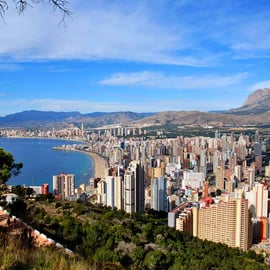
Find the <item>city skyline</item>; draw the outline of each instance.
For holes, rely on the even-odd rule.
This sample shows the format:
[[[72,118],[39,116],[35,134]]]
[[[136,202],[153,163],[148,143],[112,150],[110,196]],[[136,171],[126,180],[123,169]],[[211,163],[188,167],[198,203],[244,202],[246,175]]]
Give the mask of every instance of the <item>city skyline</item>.
[[[225,2],[207,1],[207,3],[188,0],[179,1],[169,0],[127,2],[116,0],[110,2],[101,0],[85,1],[70,1],[71,17],[67,17],[61,23],[62,15],[50,5],[42,3],[33,8],[29,7],[19,16],[12,3],[0,23],[1,30],[0,43],[0,116],[27,110],[62,111],[78,111],[82,113],[101,111],[107,112],[118,111],[150,112],[192,110],[206,111],[231,109],[242,105],[250,93],[257,89],[270,87],[268,72],[270,49],[270,23],[268,19],[270,14],[270,2],[261,0],[256,2],[249,0],[244,2],[230,0]]]

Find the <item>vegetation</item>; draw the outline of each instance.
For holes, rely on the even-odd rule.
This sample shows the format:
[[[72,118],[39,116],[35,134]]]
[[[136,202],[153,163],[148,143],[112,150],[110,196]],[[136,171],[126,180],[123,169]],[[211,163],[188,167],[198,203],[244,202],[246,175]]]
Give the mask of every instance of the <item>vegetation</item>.
[[[261,254],[257,254],[253,251],[246,252],[228,247],[224,245],[198,239],[185,232],[180,232],[167,226],[167,219],[162,217],[162,213],[152,211],[144,215],[134,214],[130,216],[124,212],[96,206],[79,202],[53,202],[43,201],[26,203],[19,200],[8,210],[20,217],[33,227],[39,230],[79,255],[81,261],[90,265],[107,269],[212,269],[270,269],[264,263],[264,258]],[[69,261],[70,257],[65,259]]]
[[[90,265],[84,260],[80,256],[72,254],[68,254],[61,250],[51,247],[41,248],[31,247],[27,246],[23,238],[15,238],[9,235],[2,230],[0,233],[0,269],[3,270],[9,269],[10,270],[21,269],[19,270],[30,269],[36,270],[40,269],[51,270],[66,270],[70,269],[77,270],[82,270],[95,269],[94,265]]]
[[[23,164],[21,163],[15,163],[14,158],[9,152],[5,151],[1,148],[0,149],[0,184],[5,184],[11,176],[15,176],[19,174],[21,169],[23,166]]]
[[[53,201],[51,196],[42,196],[39,201],[29,201],[21,199],[7,206],[10,213],[18,217],[36,229],[75,252],[74,254],[67,254],[60,251],[55,252],[55,248],[35,248],[26,236],[22,234],[20,238],[9,236],[4,232],[0,230],[0,269],[92,269],[169,269],[173,270],[182,269],[270,269],[264,262],[263,254],[257,254],[253,251],[244,252],[238,249],[229,248],[225,245],[198,239],[185,232],[180,232],[168,227],[166,215],[154,211],[150,211],[144,215],[134,214],[130,216],[126,212],[89,204],[84,204],[80,202]],[[22,165],[15,164],[12,155],[1,149],[0,156],[1,163],[2,181],[7,181],[11,174],[18,172]],[[22,198],[28,197],[33,193],[31,189],[23,189],[18,186],[12,189]]]
[[[2,16],[6,13],[10,6],[14,5],[19,14],[23,13],[29,5],[31,8],[34,4],[35,5],[39,4],[45,1],[41,0],[14,0],[12,4],[9,3],[13,1],[5,0],[0,0],[0,16]],[[67,0],[47,0],[48,3],[53,5],[54,8],[60,10],[63,16],[63,20],[66,15],[70,15],[71,13],[68,9],[67,7],[69,3]]]

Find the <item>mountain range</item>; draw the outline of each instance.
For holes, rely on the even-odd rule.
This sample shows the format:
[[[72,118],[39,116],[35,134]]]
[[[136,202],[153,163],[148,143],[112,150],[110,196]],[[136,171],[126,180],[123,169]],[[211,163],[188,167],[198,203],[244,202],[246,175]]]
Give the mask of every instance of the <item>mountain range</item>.
[[[38,128],[65,127],[72,124],[78,126],[82,123],[87,127],[98,127],[108,125],[114,125],[118,124],[127,125],[153,126],[164,125],[196,125],[200,126],[204,125],[213,126],[236,126],[253,125],[257,126],[264,125],[270,125],[270,88],[265,88],[256,90],[248,96],[243,106],[225,111],[220,112],[180,111],[170,111],[155,113],[116,112],[106,113],[108,112],[98,112],[83,114],[79,112],[63,112],[41,111],[30,110],[8,115],[0,118],[0,128]]]

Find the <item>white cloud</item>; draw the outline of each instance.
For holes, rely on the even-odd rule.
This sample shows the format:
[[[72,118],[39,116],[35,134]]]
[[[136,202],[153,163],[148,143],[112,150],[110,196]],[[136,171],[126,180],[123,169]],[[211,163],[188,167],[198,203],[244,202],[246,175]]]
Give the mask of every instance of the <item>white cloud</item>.
[[[23,60],[56,60],[61,59],[104,60],[121,60],[148,63],[182,65],[199,67],[216,65],[220,59],[224,60],[234,58],[262,57],[269,55],[270,43],[270,34],[269,9],[259,5],[256,12],[249,8],[247,4],[237,2],[221,3],[213,1],[204,2],[188,0],[180,1],[116,1],[93,0],[89,1],[78,0],[71,2],[70,8],[73,13],[72,18],[66,18],[66,28],[58,25],[62,15],[57,12],[52,12],[52,6],[42,3],[33,8],[28,8],[24,14],[19,17],[15,9],[9,9],[5,16],[5,23],[0,21],[1,30],[0,41],[0,58]]]
[[[143,71],[144,72],[124,73],[118,73],[114,74],[110,77],[99,82],[99,84],[105,85],[118,86],[139,86],[159,88],[174,89],[209,89],[226,87],[228,86],[237,84],[247,77],[247,73],[239,73],[234,75],[228,76],[209,75],[205,76],[186,76],[166,75],[162,73],[155,72]]]
[[[18,16],[16,11],[12,10],[5,15],[6,24],[2,26],[0,40],[0,56],[23,60],[54,59],[83,59],[90,60],[105,59],[109,60],[114,59],[143,62],[195,66],[204,66],[213,63],[214,56],[206,55],[196,56],[183,51],[192,46],[192,40],[188,40],[189,32],[187,27],[176,27],[177,21],[168,23],[165,18],[155,18],[149,6],[141,4],[135,5],[129,10],[121,3],[117,6],[113,6],[108,2],[98,5],[94,3],[103,1],[93,1],[93,6],[89,5],[83,9],[80,7],[79,2],[83,5],[83,1],[77,1],[77,6],[70,7],[75,9],[72,19],[66,18],[66,28],[57,26],[59,22],[59,15],[51,12],[51,7],[46,6],[41,4],[32,9],[30,7],[23,16]]]
[[[252,91],[260,89],[269,88],[270,88],[270,80],[266,80],[268,81],[261,81],[254,84],[249,87],[249,90]]]

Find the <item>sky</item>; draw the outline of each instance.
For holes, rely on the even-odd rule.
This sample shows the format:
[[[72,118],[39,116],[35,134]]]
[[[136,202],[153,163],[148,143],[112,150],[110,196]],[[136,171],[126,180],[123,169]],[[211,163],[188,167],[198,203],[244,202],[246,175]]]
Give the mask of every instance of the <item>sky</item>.
[[[207,111],[226,110],[242,106],[248,96],[256,89],[270,87],[270,0],[225,1],[209,0],[200,1],[196,0],[69,0],[68,8],[72,13],[63,20],[61,12],[53,7],[47,0],[37,5],[28,6],[23,14],[18,14],[13,1],[8,1],[9,7],[0,21],[0,116],[11,114],[28,110],[55,111],[78,111],[82,113],[126,111],[142,112],[179,111]]]

